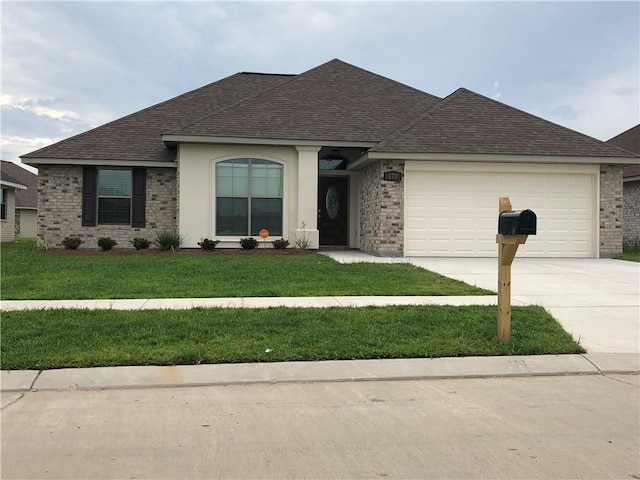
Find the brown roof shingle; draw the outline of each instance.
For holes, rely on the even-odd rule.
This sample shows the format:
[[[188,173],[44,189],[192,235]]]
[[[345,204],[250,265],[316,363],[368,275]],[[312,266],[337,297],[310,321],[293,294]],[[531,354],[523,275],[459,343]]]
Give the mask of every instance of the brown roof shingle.
[[[370,151],[406,153],[451,153],[579,156],[624,157],[633,156],[596,139],[566,128],[465,89],[461,88],[388,139],[373,147]]]
[[[165,132],[184,135],[219,136],[300,140],[377,142],[389,135],[438,102],[440,98],[338,60],[334,59],[256,96],[174,132]]]
[[[6,175],[15,180],[15,183],[21,184],[26,186],[27,190],[16,190],[16,208],[37,208],[37,195],[38,179],[37,175],[14,163],[2,160],[0,163],[0,167],[3,179]]]
[[[633,127],[608,140],[607,143],[640,155],[640,124]],[[624,177],[633,177],[640,176],[640,164],[638,165],[632,165],[624,168],[623,173]]]
[[[60,159],[154,161],[174,161],[175,152],[167,148],[161,138],[162,133],[179,128],[240,100],[254,95],[290,79],[291,75],[280,75],[245,73],[239,73],[215,82],[78,135],[22,156],[27,163],[30,159],[45,158]]]

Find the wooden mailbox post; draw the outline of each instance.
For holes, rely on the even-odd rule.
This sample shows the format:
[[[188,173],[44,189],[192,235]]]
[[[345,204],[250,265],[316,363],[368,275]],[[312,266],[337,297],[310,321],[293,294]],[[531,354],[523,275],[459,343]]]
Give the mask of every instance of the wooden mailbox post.
[[[511,328],[511,266],[519,245],[526,243],[529,234],[536,234],[536,215],[529,210],[518,212],[512,212],[512,206],[508,197],[499,197],[499,232],[495,238],[498,245],[498,298],[497,331],[498,341],[502,343],[508,342],[510,338]],[[504,212],[513,213],[514,220],[513,225],[507,225],[508,229],[503,228],[501,217]],[[522,217],[527,220],[526,225],[520,225],[518,220]]]

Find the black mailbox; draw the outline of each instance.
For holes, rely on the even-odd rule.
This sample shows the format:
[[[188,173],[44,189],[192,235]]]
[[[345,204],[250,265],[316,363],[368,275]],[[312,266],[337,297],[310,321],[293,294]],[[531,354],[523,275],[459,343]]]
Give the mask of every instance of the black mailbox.
[[[507,211],[500,213],[499,218],[498,233],[505,235],[519,235],[523,234],[532,235],[536,235],[537,225],[537,219],[536,215],[533,211],[526,209],[527,210]]]

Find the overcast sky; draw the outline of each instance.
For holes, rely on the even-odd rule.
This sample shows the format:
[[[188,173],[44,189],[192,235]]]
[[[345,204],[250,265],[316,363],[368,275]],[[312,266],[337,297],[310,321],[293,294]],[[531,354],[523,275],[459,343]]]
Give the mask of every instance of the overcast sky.
[[[461,86],[604,141],[640,122],[640,2],[600,2],[242,2],[21,2],[1,1],[1,42],[2,159],[16,162],[21,155],[240,71],[298,74],[336,58],[443,98]]]

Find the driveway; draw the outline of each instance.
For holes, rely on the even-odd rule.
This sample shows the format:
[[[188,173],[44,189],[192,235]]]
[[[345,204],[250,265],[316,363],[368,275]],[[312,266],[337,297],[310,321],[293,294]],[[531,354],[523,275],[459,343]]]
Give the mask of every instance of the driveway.
[[[544,306],[590,353],[640,353],[640,263],[609,259],[568,259],[516,258],[512,266],[512,305],[533,304]],[[464,259],[442,258],[413,258],[408,260],[413,264],[480,287],[497,290],[497,258]]]
[[[512,266],[512,305],[525,305],[532,304],[544,306],[590,353],[640,353],[640,263],[609,259],[521,258],[516,257]],[[330,252],[329,256],[343,262],[367,261],[397,263],[406,262],[476,286],[497,291],[497,258],[390,258],[374,257],[356,252]]]

